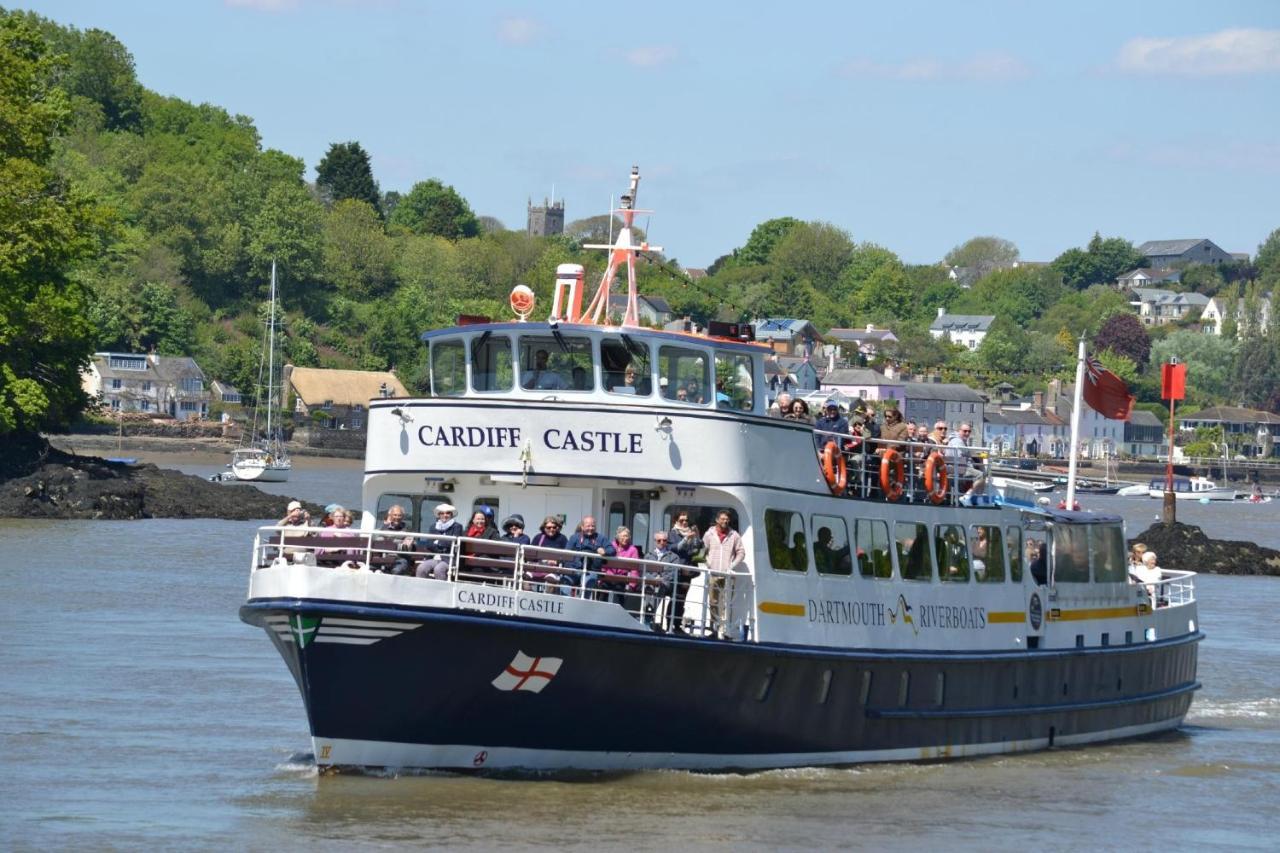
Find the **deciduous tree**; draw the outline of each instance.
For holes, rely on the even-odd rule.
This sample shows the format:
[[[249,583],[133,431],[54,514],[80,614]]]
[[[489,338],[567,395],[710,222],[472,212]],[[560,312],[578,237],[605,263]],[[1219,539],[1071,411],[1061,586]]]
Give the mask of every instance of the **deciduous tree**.
[[[435,235],[454,240],[465,237],[476,237],[479,233],[479,223],[469,204],[451,186],[447,186],[435,178],[417,183],[397,204],[390,222],[404,227],[416,234]]]
[[[802,224],[800,220],[790,217],[780,217],[763,222],[755,227],[744,246],[735,255],[742,264],[766,264],[775,246],[792,228]]]
[[[971,239],[951,250],[944,258],[945,264],[956,269],[964,284],[972,284],[995,270],[1012,267],[1019,257],[1019,251],[1015,244],[1008,240],[994,236],[980,236]]]
[[[1151,341],[1145,325],[1134,314],[1127,312],[1122,312],[1113,315],[1107,319],[1094,337],[1093,342],[1095,349],[1101,351],[1109,351],[1127,358],[1140,368],[1146,365],[1150,357]]]

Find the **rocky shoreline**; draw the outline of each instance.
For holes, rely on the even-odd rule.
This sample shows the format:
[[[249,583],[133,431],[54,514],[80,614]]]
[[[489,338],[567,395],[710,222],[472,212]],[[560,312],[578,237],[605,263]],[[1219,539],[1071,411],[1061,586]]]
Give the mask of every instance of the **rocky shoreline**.
[[[133,465],[110,462],[100,458],[74,455],[49,447],[41,458],[19,475],[0,482],[0,517],[127,520],[153,518],[213,518],[231,520],[273,520],[281,517],[288,498],[266,493],[250,485],[225,486],[194,476],[148,464]],[[309,511],[318,518],[323,509],[313,504],[307,504]]]
[[[1157,553],[1159,566],[1164,569],[1216,574],[1280,576],[1280,551],[1248,542],[1211,539],[1197,526],[1180,523],[1167,524],[1158,522],[1134,537],[1129,543],[1141,542]]]

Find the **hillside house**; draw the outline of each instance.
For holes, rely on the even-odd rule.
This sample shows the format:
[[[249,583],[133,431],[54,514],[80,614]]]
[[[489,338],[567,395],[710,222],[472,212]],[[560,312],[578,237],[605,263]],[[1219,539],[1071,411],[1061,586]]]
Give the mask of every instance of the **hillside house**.
[[[1147,325],[1161,325],[1199,317],[1209,302],[1210,298],[1198,293],[1177,293],[1172,291],[1154,288],[1134,288],[1131,293],[1130,305],[1134,307],[1140,319]]]
[[[674,314],[666,300],[660,297],[637,295],[637,306],[638,318],[641,324],[653,328],[662,328],[673,319]],[[627,294],[613,294],[609,296],[608,313],[610,317],[621,319],[625,314],[627,306]]]
[[[900,380],[894,380],[877,371],[864,368],[841,368],[827,372],[823,379],[823,390],[839,391],[848,398],[875,401],[894,400],[901,404],[905,397],[905,383]]]
[[[1121,290],[1132,290],[1136,288],[1143,288],[1154,287],[1161,284],[1180,283],[1182,271],[1178,269],[1169,269],[1159,270],[1151,268],[1139,268],[1130,271],[1117,278],[1116,283]]]
[[[948,314],[945,308],[939,308],[937,315],[929,328],[930,335],[936,339],[945,338],[970,350],[977,350],[995,318],[994,315],[964,315]]]
[[[286,365],[283,379],[286,390],[295,396],[294,411],[296,416],[309,420],[312,424],[330,429],[361,430],[367,428],[367,407],[370,400],[386,397],[408,397],[409,393],[392,372],[384,372],[309,368]]]
[[[1185,266],[1193,263],[1210,264],[1228,263],[1233,260],[1232,256],[1208,239],[1149,240],[1138,247],[1138,251],[1146,257],[1149,268],[1159,270],[1168,269],[1175,266]]]
[[[211,395],[205,384],[205,374],[192,358],[184,356],[161,356],[154,354],[98,352],[93,355],[88,369],[82,376],[82,388],[91,397],[100,401],[103,408],[113,411],[148,412],[183,420],[207,417]]]
[[[784,318],[755,319],[752,323],[757,341],[766,343],[779,355],[787,356],[812,357],[821,338],[815,326],[808,320]]]
[[[896,343],[898,339],[890,329],[877,329],[873,324],[869,324],[863,329],[831,328],[825,336],[829,341],[833,341],[841,348],[846,359],[850,359],[861,356],[864,360],[874,358],[887,344]]]
[[[984,433],[986,399],[982,394],[966,385],[957,383],[903,382],[902,387],[902,403],[900,407],[906,419],[926,424],[931,428],[936,421],[941,420],[946,422],[951,430],[956,430],[962,422],[970,422],[974,429],[972,443],[977,446]]]

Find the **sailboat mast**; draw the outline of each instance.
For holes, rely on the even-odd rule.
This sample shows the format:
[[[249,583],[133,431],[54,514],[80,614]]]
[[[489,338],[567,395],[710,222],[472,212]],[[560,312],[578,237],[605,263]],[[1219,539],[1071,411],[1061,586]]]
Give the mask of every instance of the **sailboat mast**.
[[[276,294],[276,265],[273,259],[271,270],[268,355],[267,392],[268,401],[266,430],[268,443],[274,441],[272,418],[272,413],[274,406],[274,362]]]

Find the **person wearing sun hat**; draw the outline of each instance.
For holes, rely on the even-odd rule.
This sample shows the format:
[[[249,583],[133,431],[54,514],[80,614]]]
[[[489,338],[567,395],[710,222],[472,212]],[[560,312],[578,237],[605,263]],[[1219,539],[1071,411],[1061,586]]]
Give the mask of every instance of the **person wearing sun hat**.
[[[525,523],[521,514],[512,514],[505,519],[502,523],[502,527],[503,533],[501,537],[501,541],[512,542],[518,544],[530,544],[530,538],[524,533]]]
[[[448,555],[452,546],[452,539],[442,537],[458,537],[464,534],[463,526],[455,520],[456,508],[449,503],[441,503],[435,507],[436,522],[428,532],[440,538],[429,539],[422,545],[421,550],[427,552],[428,556],[417,564],[414,574],[420,578],[436,577],[438,572],[447,575],[449,562]]]
[[[305,527],[310,524],[311,518],[309,514],[305,509],[300,501],[294,500],[287,505],[287,511],[285,517],[277,522],[277,526],[292,526]]]

